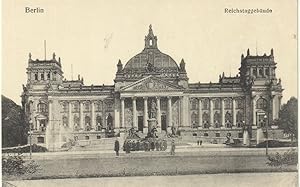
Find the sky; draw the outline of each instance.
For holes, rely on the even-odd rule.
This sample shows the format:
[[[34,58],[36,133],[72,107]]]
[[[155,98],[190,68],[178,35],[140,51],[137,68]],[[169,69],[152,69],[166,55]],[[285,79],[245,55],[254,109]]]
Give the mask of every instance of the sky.
[[[130,58],[142,51],[144,44],[144,38],[151,23],[155,35],[158,37],[158,48],[163,52],[170,55],[178,64],[183,57],[186,63],[186,68],[190,83],[197,82],[217,82],[219,74],[236,76],[240,63],[240,56],[249,48],[250,54],[257,55],[270,54],[270,50],[274,47],[274,54],[277,65],[276,74],[282,81],[284,103],[292,96],[297,96],[297,0],[257,0],[249,1],[227,0],[214,1],[204,0],[154,0],[150,1],[142,0],[91,0],[87,1],[77,0],[4,0],[2,6],[2,94],[19,104],[21,103],[22,84],[27,84],[26,69],[28,62],[28,55],[30,51],[33,59],[44,59],[44,40],[46,40],[46,53],[47,59],[52,58],[53,51],[61,60],[65,79],[72,79],[71,66],[73,66],[73,78],[76,79],[78,74],[83,76],[85,85],[99,85],[106,84],[113,85],[113,80],[117,69],[116,65],[119,59],[125,64]],[[273,9],[271,14],[231,14],[225,13],[225,8],[254,8]],[[44,9],[44,13],[25,13],[25,7]]]

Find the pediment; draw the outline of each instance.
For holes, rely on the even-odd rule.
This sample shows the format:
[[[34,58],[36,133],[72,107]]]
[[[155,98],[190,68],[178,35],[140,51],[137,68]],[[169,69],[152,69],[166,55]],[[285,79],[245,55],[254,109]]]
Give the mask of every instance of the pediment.
[[[180,90],[184,89],[182,87],[171,83],[166,81],[164,81],[153,76],[149,76],[133,83],[122,88],[121,87],[121,91],[169,91],[167,90],[174,91]]]

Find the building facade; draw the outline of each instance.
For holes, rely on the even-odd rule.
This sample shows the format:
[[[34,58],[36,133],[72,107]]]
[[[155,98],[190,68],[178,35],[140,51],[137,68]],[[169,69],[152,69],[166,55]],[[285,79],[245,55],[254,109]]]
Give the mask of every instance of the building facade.
[[[233,77],[225,76],[223,72],[219,77],[219,82],[213,83],[190,83],[183,58],[179,65],[168,55],[161,52],[158,48],[157,38],[154,34],[150,24],[148,35],[144,38],[145,46],[142,52],[131,58],[124,66],[120,60],[117,64],[117,70],[113,85],[85,85],[82,77],[78,76],[78,80],[66,80],[63,75],[61,59],[56,57],[54,53],[52,60],[33,60],[30,53],[27,71],[27,85],[23,86],[22,103],[28,120],[33,130],[32,139],[33,143],[45,143],[48,147],[55,146],[55,142],[65,142],[71,139],[80,140],[97,139],[107,136],[107,132],[112,132],[116,134],[132,127],[137,131],[144,134],[149,131],[148,122],[150,110],[154,107],[156,111],[157,127],[158,133],[171,133],[172,128],[177,130],[181,136],[220,137],[230,136],[242,139],[244,127],[248,127],[253,130],[258,129],[272,123],[274,119],[278,118],[283,90],[280,81],[276,76],[276,64],[274,60],[274,53],[272,48],[269,55],[258,56],[251,55],[248,48],[246,55],[241,54],[241,62],[238,75]]]

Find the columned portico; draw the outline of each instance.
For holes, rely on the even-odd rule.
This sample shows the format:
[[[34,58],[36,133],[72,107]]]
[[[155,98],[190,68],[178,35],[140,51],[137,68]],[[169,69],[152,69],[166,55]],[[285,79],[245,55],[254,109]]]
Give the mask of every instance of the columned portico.
[[[167,97],[168,101],[168,127],[174,126],[172,124],[172,97],[169,96]]]
[[[143,97],[144,105],[144,111],[143,118],[144,128],[148,128],[148,97]]]
[[[157,125],[159,132],[161,129],[161,114],[160,101],[160,97],[156,97],[157,107]]]
[[[236,127],[236,106],[235,102],[236,104],[235,98],[232,98],[232,107],[233,111],[232,109],[233,117],[233,126]]]
[[[83,117],[84,119],[83,114],[83,103],[84,102],[80,101],[80,127],[83,131],[84,127],[84,122]]]
[[[199,127],[203,128],[202,127],[202,102],[200,98],[198,100],[198,115]]]
[[[132,101],[133,111],[133,120],[132,118],[133,123],[133,127],[137,129],[137,118],[136,103],[136,97],[132,97]]]
[[[91,101],[91,126],[93,130],[96,130],[95,113],[95,106],[94,101]]]
[[[125,126],[125,101],[124,100],[126,99],[122,98],[121,99],[121,128],[124,128]]]
[[[221,127],[225,127],[225,114],[224,107],[225,105],[224,98],[221,98]]]
[[[253,118],[252,116],[253,125],[256,126],[257,126],[256,121],[257,121],[256,118],[256,101],[254,96],[252,99],[252,112]]]
[[[210,127],[214,127],[214,123],[213,118],[214,120],[213,116],[214,118],[213,113],[213,100],[211,97],[209,100],[210,117]]]
[[[68,127],[71,129],[73,129],[73,121],[72,118],[73,120],[72,115],[72,103],[73,102],[69,101],[68,106]]]

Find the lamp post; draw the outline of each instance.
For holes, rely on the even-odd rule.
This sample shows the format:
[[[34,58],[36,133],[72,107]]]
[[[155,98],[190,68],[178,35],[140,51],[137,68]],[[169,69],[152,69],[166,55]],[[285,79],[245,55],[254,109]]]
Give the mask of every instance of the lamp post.
[[[268,155],[268,122],[270,121],[267,121],[267,117],[268,119],[267,115],[264,115],[265,124],[266,130],[266,155]]]
[[[33,123],[31,119],[30,118],[29,125],[29,136],[30,140],[29,138],[30,150],[30,160],[32,157],[32,123]]]

